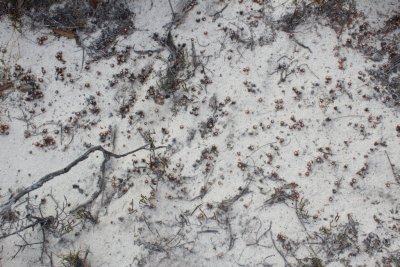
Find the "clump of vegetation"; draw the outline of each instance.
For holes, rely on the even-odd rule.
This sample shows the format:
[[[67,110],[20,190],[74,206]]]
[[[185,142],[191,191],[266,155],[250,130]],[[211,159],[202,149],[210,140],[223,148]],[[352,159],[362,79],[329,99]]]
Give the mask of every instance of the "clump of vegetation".
[[[355,256],[360,252],[360,248],[358,244],[359,231],[358,228],[359,223],[354,220],[351,215],[348,215],[348,222],[337,226],[331,223],[329,227],[320,227],[320,233],[317,233],[317,236],[320,240],[321,249],[327,254],[328,259],[332,259],[341,255],[347,251],[349,256]]]
[[[90,265],[87,259],[87,256],[89,252],[88,249],[83,256],[83,251],[79,251],[81,250],[74,252],[69,252],[68,254],[62,255],[60,257],[62,266],[67,267],[90,267]]]
[[[0,97],[4,96],[13,91],[17,91],[25,94],[24,101],[33,101],[44,97],[43,91],[41,89],[42,78],[38,78],[36,75],[32,74],[30,69],[26,69],[20,65],[17,64],[13,67],[8,67],[4,61],[0,61],[3,66],[0,70]]]
[[[184,46],[178,46],[178,49],[170,40],[170,46],[173,45],[174,49],[173,53],[170,57],[169,63],[165,74],[161,76],[157,84],[160,91],[165,93],[167,95],[171,94],[179,90],[189,91],[185,82],[186,78],[182,71],[188,68],[190,64],[188,62],[188,53]],[[172,37],[167,37],[171,38],[172,41]],[[171,36],[170,34],[167,36]]]
[[[89,55],[96,59],[114,55],[118,52],[111,46],[119,36],[128,34],[132,32],[134,28],[133,21],[134,15],[124,1],[118,0],[114,1],[98,0],[81,1],[75,0],[24,0],[4,0],[0,2],[0,16],[8,15],[12,21],[15,28],[19,29],[24,26],[21,19],[24,16],[30,18],[32,25],[39,27],[46,27],[52,30],[56,36],[61,36],[70,39],[75,39],[78,45],[83,45],[80,37],[81,33],[91,33],[100,30],[100,35],[96,38],[91,39],[85,46]]]
[[[285,184],[279,187],[274,188],[274,192],[264,203],[264,207],[278,203],[285,203],[285,201],[293,201],[297,202],[300,198],[300,194],[299,193],[296,189],[299,185],[293,182],[291,183]],[[302,208],[304,207],[303,205]]]
[[[395,266],[396,267],[400,266],[400,252],[398,251],[391,253],[387,256],[383,257],[382,260],[383,266],[387,267],[391,266]]]
[[[314,257],[315,258],[307,258],[299,260],[298,260],[300,265],[302,266],[313,267],[322,267],[326,266],[324,265],[322,260],[318,258]]]
[[[353,45],[352,39],[348,39],[348,43],[347,46],[353,47],[360,51],[369,59],[375,63],[372,68],[368,69],[367,71],[373,81],[377,82],[374,88],[376,94],[382,98],[385,103],[392,104],[396,106],[400,105],[400,53],[398,52],[400,49],[400,39],[397,33],[396,29],[398,29],[400,24],[400,16],[394,15],[385,21],[385,25],[379,29],[372,29],[368,23],[363,24],[351,34],[355,41]]]
[[[354,1],[342,0],[314,0],[307,3],[304,1],[295,1],[296,5],[295,10],[291,13],[284,15],[279,22],[281,29],[287,32],[293,32],[296,28],[298,26],[303,23],[312,16],[315,16],[317,18],[322,18],[328,20],[330,26],[334,29],[336,33],[340,34],[344,28],[350,26],[354,19],[357,17],[358,13],[356,9]]]
[[[2,123],[0,121],[0,135],[8,135],[9,133],[9,128],[10,128],[8,124]]]
[[[315,14],[325,18],[329,21],[329,25],[334,29],[336,33],[341,33],[345,27],[350,26],[354,20],[358,15],[354,1],[350,0],[314,0],[312,4],[314,9]]]
[[[42,141],[34,143],[35,146],[38,147],[42,148],[52,146],[54,146],[56,143],[55,139],[51,136],[44,136]]]

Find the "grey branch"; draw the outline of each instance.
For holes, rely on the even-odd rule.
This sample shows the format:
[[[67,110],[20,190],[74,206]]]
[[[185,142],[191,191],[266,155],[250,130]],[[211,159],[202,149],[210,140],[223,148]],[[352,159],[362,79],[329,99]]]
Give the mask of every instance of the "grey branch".
[[[87,159],[89,155],[97,151],[101,151],[105,159],[103,162],[102,167],[103,168],[106,162],[111,158],[121,158],[129,155],[144,149],[148,149],[149,145],[150,144],[146,144],[136,149],[123,154],[118,155],[106,150],[101,146],[96,146],[89,149],[82,155],[73,161],[65,167],[57,171],[48,174],[44,176],[36,182],[28,187],[22,190],[13,196],[11,196],[9,200],[4,203],[0,205],[0,215],[3,216],[6,212],[11,210],[12,207],[16,202],[29,193],[42,187],[46,183],[50,181],[56,177],[66,173],[70,171],[70,170],[81,162]],[[158,149],[163,147],[157,147],[151,149]]]

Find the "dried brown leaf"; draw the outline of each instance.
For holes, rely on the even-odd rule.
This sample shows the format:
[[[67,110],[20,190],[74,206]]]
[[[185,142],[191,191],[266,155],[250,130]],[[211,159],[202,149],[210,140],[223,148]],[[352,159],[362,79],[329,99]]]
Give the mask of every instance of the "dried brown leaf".
[[[71,31],[69,31],[58,29],[53,29],[53,33],[56,35],[64,37],[68,39],[74,39],[76,36],[75,32]]]

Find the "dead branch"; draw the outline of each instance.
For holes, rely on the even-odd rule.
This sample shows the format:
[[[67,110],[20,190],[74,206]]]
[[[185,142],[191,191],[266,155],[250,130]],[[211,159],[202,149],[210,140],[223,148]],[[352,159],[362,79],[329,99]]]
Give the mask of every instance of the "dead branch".
[[[19,254],[19,253],[24,251],[26,247],[29,247],[35,245],[40,245],[44,242],[38,242],[30,243],[27,241],[26,240],[23,236],[19,235],[18,235],[24,242],[24,244],[16,244],[16,245],[18,248],[17,252],[10,258],[13,259]]]
[[[89,149],[82,155],[73,161],[65,167],[57,171],[48,174],[44,176],[36,182],[28,187],[22,190],[15,195],[11,197],[8,201],[0,205],[0,215],[2,216],[11,210],[12,206],[17,203],[18,200],[25,196],[29,193],[42,187],[46,183],[50,181],[56,177],[69,172],[70,170],[81,162],[87,159],[89,155],[97,151],[102,151],[104,158],[101,169],[103,174],[105,170],[105,164],[112,158],[121,158],[129,155],[144,149],[148,149],[149,143],[136,149],[123,154],[118,155],[113,153],[106,150],[101,146],[96,146]],[[101,191],[104,187],[105,183],[104,179],[99,179],[99,182],[98,182],[100,190],[95,192],[90,200],[86,204],[90,203],[97,198]],[[153,149],[158,149],[163,147],[157,147]]]
[[[38,216],[33,215],[34,211],[33,209],[23,218],[30,223],[24,226],[22,225],[15,227],[17,230],[8,233],[4,233],[0,236],[0,240],[8,237],[14,235],[20,236],[20,232],[21,233],[30,228],[34,229],[36,226],[40,226],[40,228],[44,237],[43,240],[46,240],[44,231],[51,233],[59,237],[68,232],[67,227],[70,224],[67,220],[67,215],[65,211],[67,201],[60,207],[58,203],[50,193],[51,200],[52,199],[56,205],[55,212],[57,213],[53,216],[45,216],[42,211],[41,207],[43,202],[39,206],[36,211],[38,212]],[[47,251],[43,245],[45,251],[42,253],[46,253],[48,255]],[[12,229],[13,225],[9,228]],[[15,208],[21,204],[18,204]],[[29,203],[29,197],[28,200]]]

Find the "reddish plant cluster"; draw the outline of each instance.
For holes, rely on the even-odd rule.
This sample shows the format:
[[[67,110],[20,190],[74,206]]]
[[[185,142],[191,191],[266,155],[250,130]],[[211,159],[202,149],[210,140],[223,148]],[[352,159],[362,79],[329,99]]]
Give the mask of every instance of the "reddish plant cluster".
[[[294,248],[293,247],[289,239],[288,238],[288,237],[281,233],[280,232],[277,236],[277,240],[281,243],[282,248],[286,250],[286,251],[290,251]]]
[[[283,110],[284,108],[284,103],[283,99],[278,99],[274,101],[275,103],[275,111]]]
[[[56,142],[54,138],[50,136],[44,136],[42,141],[41,142],[37,142],[33,144],[37,147],[43,148],[44,147],[52,146],[56,144]]]
[[[104,143],[105,141],[111,137],[111,131],[110,129],[99,133],[100,139],[100,141]]]
[[[154,88],[155,87],[151,86],[150,87],[147,91],[146,99],[151,98],[153,99],[156,104],[163,105],[165,97],[161,94],[159,90]]]
[[[64,64],[67,62],[63,59],[63,53],[60,51],[61,52],[57,52],[56,57],[57,61],[58,60]]]
[[[9,133],[9,127],[10,129],[9,125],[5,124],[0,124],[0,134],[3,135],[8,135]]]
[[[301,130],[305,126],[303,121],[302,119],[298,120],[296,119],[294,115],[293,114],[290,118],[292,122],[294,122],[293,124],[289,125],[289,129],[294,129]]]
[[[48,37],[44,35],[44,36],[39,37],[38,36],[37,41],[39,45],[43,45],[45,42],[46,41],[48,40]]]

